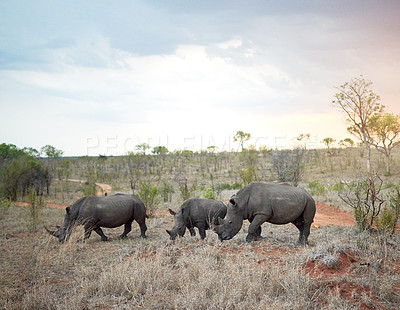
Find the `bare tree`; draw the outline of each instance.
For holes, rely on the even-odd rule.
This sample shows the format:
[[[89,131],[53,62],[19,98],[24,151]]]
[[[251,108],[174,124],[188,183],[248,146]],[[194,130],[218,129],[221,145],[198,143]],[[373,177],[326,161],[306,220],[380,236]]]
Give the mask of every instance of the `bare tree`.
[[[372,140],[369,132],[368,123],[368,119],[375,113],[379,113],[383,111],[384,107],[380,102],[380,97],[370,89],[372,82],[367,80],[362,76],[355,78],[336,88],[339,92],[335,94],[335,98],[332,102],[335,107],[339,107],[344,113],[347,121],[350,125],[347,129],[352,134],[360,139],[366,148],[367,172],[371,172],[371,166],[370,162],[371,156],[371,150]]]

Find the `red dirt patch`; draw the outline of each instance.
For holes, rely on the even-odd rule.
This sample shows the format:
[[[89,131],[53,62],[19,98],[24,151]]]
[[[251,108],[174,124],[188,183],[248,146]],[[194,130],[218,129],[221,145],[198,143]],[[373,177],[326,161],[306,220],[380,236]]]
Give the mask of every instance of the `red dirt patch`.
[[[343,298],[349,301],[351,304],[359,306],[361,310],[378,309],[393,309],[384,306],[380,303],[378,299],[374,294],[369,287],[366,287],[353,282],[349,282],[345,280],[340,281],[332,281],[327,285],[333,292],[333,294],[338,294]],[[363,295],[369,296],[369,300],[368,304],[361,300]]]
[[[350,226],[355,226],[355,220],[354,216],[350,213],[345,212],[333,206],[325,205],[321,203],[316,203],[316,214],[314,218],[314,222],[312,226],[314,228],[318,228],[322,225]]]
[[[358,262],[353,253],[340,253],[338,260],[337,266],[334,268],[329,268],[321,262],[317,260],[309,260],[305,267],[305,272],[313,276],[319,276],[321,275],[325,277],[330,277],[334,276],[341,275],[348,273],[350,268],[353,263]]]

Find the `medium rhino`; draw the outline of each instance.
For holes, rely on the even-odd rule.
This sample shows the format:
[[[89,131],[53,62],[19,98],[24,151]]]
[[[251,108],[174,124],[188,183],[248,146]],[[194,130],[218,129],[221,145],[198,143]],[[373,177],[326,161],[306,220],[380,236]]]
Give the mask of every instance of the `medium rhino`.
[[[76,201],[73,205],[66,208],[63,227],[57,226],[58,231],[51,231],[45,227],[48,232],[59,239],[62,243],[69,238],[73,227],[76,225],[84,225],[85,232],[83,241],[89,238],[93,229],[100,236],[102,241],[108,241],[101,228],[102,227],[113,228],[125,225],[124,230],[120,237],[122,240],[130,232],[133,220],[139,224],[142,238],[146,238],[145,233],[147,229],[145,222],[146,216],[146,209],[143,202],[136,195],[116,194],[117,195],[99,197],[95,196],[86,196]]]
[[[175,239],[177,235],[184,236],[187,227],[189,229],[191,236],[195,236],[194,226],[198,228],[201,239],[205,239],[206,235],[206,230],[209,229],[214,222],[219,217],[224,217],[226,214],[226,206],[220,201],[208,198],[200,199],[196,198],[192,198],[185,201],[178,212],[175,212],[169,208],[169,212],[174,216],[174,225],[172,229],[166,231],[170,236],[171,241]]]
[[[228,240],[234,237],[240,230],[245,219],[249,220],[250,224],[248,230],[248,234],[246,238],[248,242],[261,239],[261,225],[266,222],[280,225],[290,223],[294,224],[299,230],[299,244],[308,244],[308,238],[316,209],[315,203],[312,197],[303,189],[293,187],[287,184],[279,184],[251,183],[243,188],[229,200],[227,207],[227,214],[225,219],[219,219],[213,229],[218,235],[220,240]]]

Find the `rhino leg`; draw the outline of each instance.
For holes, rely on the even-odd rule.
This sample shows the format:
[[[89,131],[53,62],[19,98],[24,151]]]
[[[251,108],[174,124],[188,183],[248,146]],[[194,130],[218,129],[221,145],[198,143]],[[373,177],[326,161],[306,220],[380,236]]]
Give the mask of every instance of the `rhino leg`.
[[[89,238],[93,229],[93,225],[90,223],[86,223],[84,226],[84,237],[81,241],[81,242],[85,242],[85,240]]]
[[[101,236],[101,241],[107,241],[108,239],[106,235],[105,237],[105,235],[100,227],[96,227],[95,229],[94,227],[94,230],[97,234]]]
[[[191,236],[195,236],[196,234],[196,233],[193,226],[187,226],[187,227],[189,230]]]
[[[199,230],[199,232],[201,239],[203,239],[204,240],[206,236],[206,229],[205,225],[201,225],[201,224],[197,226]]]
[[[252,223],[249,225],[248,234],[245,240],[248,242],[260,240],[262,239],[261,234],[262,228],[261,230],[261,225],[268,220],[268,216],[263,214],[257,214],[250,222]]]
[[[308,237],[310,233],[311,223],[304,223],[303,221],[303,227],[301,232],[300,230],[300,234],[299,238],[298,243],[302,245],[308,245]]]
[[[121,234],[119,238],[122,239],[124,239],[131,230],[132,228],[132,221],[128,221],[130,222],[125,223],[124,230],[122,234]]]
[[[145,231],[146,233],[147,227],[145,223],[145,220],[144,220],[140,222],[138,222],[138,223],[140,227],[141,235],[142,238],[146,238]]]
[[[310,225],[305,225],[302,216],[292,222],[296,227],[299,231],[299,235],[298,244],[303,245],[307,244],[307,239],[310,232],[310,228],[311,224]],[[307,228],[305,227],[307,226]]]

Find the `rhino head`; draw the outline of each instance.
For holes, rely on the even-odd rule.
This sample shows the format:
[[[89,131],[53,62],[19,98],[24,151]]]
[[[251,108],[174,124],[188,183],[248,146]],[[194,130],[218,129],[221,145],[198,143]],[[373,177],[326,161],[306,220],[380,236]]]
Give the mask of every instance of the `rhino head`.
[[[72,224],[73,222],[70,218],[70,207],[66,207],[66,213],[64,219],[64,225],[61,227],[57,225],[57,227],[56,225],[57,230],[53,231],[45,227],[46,231],[51,235],[57,238],[62,243],[69,239],[68,238],[71,231]]]
[[[46,226],[44,227],[49,234],[57,238],[62,243],[64,243],[66,238],[66,229],[65,227],[61,227],[57,225],[56,228],[58,229],[55,231],[49,230]]]
[[[243,218],[242,214],[241,209],[236,201],[233,196],[229,201],[227,208],[227,213],[225,219],[217,218],[211,228],[217,233],[220,240],[228,240],[234,237],[240,230],[243,224]]]
[[[175,240],[175,239],[178,235],[182,237],[185,233],[186,229],[186,225],[184,219],[184,209],[182,209],[178,212],[174,212],[173,210],[169,209],[169,213],[174,216],[174,225],[172,229],[170,230],[166,230],[170,237],[170,240]]]

